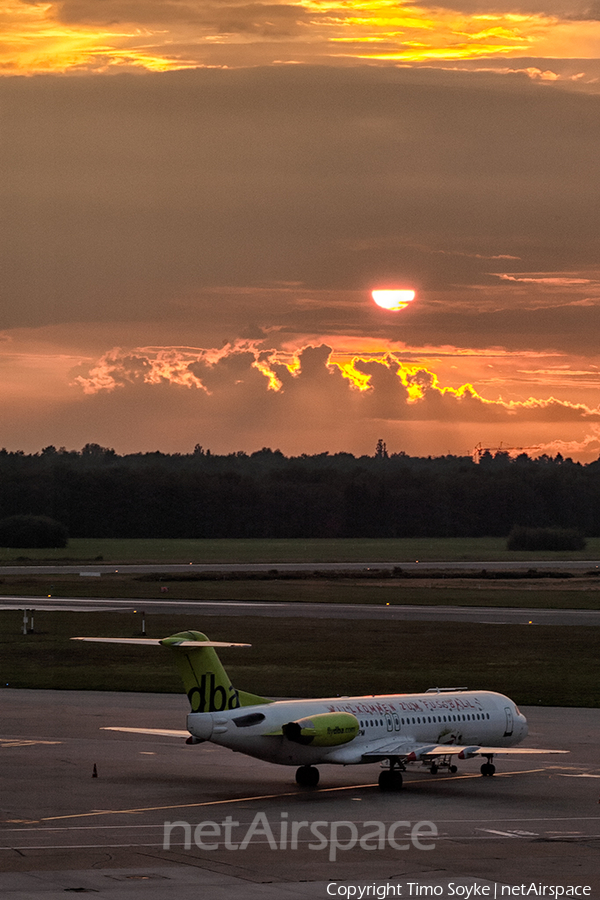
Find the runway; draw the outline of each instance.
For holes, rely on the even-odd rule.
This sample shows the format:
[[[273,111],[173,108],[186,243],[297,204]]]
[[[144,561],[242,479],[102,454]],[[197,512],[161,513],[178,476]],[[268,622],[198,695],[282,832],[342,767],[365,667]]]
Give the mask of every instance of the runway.
[[[243,615],[293,618],[377,620],[390,621],[405,620],[422,621],[466,622],[489,624],[521,624],[575,626],[600,626],[600,610],[546,609],[501,607],[436,606],[392,604],[349,604],[294,602],[272,602],[225,600],[208,601],[128,599],[32,597],[6,596],[0,599],[0,609],[33,609],[37,611],[117,611],[130,612],[134,609],[163,614],[171,612],[229,616],[234,617]]]
[[[600,560],[539,560],[524,559],[503,561],[471,561],[465,560],[443,561],[400,561],[312,562],[218,563],[160,564],[115,564],[15,565],[1,565],[0,572],[4,575],[61,575],[86,573],[107,574],[117,573],[126,574],[215,574],[222,573],[239,574],[248,573],[252,574],[277,572],[281,574],[306,573],[374,572],[378,571],[389,572],[397,568],[405,572],[442,571],[461,572],[484,571],[488,572],[525,571],[535,569],[542,571],[594,572],[600,568]]]
[[[598,746],[600,735],[600,710],[537,708],[525,710],[531,724],[527,745],[570,749],[570,756],[497,761],[498,775],[481,779],[477,760],[465,762],[457,775],[434,775],[420,767],[411,771],[401,794],[383,794],[376,788],[378,766],[322,767],[320,788],[305,792],[295,786],[293,769],[271,765],[207,744],[188,746],[180,739],[101,731],[105,725],[182,729],[188,705],[184,695],[2,690],[1,694],[0,784],[1,788],[0,890],[13,900],[64,896],[66,891],[96,892],[96,896],[125,900],[134,897],[187,900],[202,895],[214,900],[257,898],[317,898],[331,896],[331,885],[399,884],[408,897],[411,884],[439,887],[444,897],[451,896],[449,885],[513,885],[532,882],[548,885],[590,885],[589,897],[600,899],[600,831]],[[331,840],[318,850],[311,827],[317,825],[328,835],[333,822],[347,823],[342,835],[363,834],[367,823],[381,823],[386,834],[393,825],[400,849],[389,844],[332,849]],[[408,839],[413,825],[431,822],[437,831],[430,850],[418,848]],[[230,833],[221,831],[213,850],[198,846],[194,835],[207,838],[229,818]],[[298,824],[296,847],[282,835],[282,823]],[[165,821],[184,823],[174,830],[165,848]],[[185,824],[193,837],[186,849]],[[252,826],[254,831],[245,847],[240,847]]]

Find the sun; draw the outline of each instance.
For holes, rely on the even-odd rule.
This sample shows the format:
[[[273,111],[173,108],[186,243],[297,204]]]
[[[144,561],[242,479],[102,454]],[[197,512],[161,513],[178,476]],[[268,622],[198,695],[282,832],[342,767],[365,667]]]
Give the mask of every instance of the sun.
[[[415,298],[415,291],[408,289],[387,289],[383,290],[374,290],[370,293],[375,303],[382,308],[392,311],[403,309]]]

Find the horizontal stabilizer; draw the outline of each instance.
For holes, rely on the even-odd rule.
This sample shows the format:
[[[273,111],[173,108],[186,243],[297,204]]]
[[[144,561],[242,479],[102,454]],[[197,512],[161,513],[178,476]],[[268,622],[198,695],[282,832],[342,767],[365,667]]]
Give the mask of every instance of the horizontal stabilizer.
[[[101,637],[74,637],[73,640],[121,645],[163,647],[172,651],[171,658],[179,670],[192,713],[212,712],[270,703],[268,699],[237,690],[233,685],[222,664],[216,651],[221,648],[242,648],[251,647],[249,643],[210,640],[201,631],[187,630],[159,639],[153,638]]]
[[[189,731],[185,730],[153,729],[133,727],[105,726],[100,728],[102,730],[106,730],[158,736],[163,736],[183,738],[188,738],[190,735]]]
[[[144,646],[167,646],[177,648],[195,648],[202,649],[212,647],[226,648],[229,647],[248,647],[252,645],[245,643],[222,642],[214,641],[195,641],[183,640],[176,642],[171,641],[166,645],[164,644],[162,639],[135,638],[114,638],[92,637],[73,637],[70,639],[83,641],[105,643],[126,644]]]

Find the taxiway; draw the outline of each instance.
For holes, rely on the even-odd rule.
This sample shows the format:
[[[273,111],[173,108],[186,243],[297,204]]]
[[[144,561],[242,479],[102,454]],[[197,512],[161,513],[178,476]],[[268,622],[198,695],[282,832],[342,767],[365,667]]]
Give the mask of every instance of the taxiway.
[[[184,695],[6,690],[1,691],[0,783],[1,787],[0,891],[12,900],[65,896],[65,891],[90,892],[114,900],[137,897],[186,900],[201,894],[213,900],[257,898],[326,898],[333,884],[403,884],[408,897],[408,882],[441,886],[445,898],[451,884],[502,884],[591,885],[591,900],[600,899],[600,851],[599,766],[600,710],[544,708],[526,709],[531,727],[527,745],[570,749],[570,756],[521,760],[497,758],[498,775],[482,779],[477,761],[465,762],[457,775],[434,775],[420,766],[405,777],[406,789],[396,795],[382,794],[376,787],[378,766],[322,767],[320,788],[303,792],[295,786],[293,769],[274,766],[207,744],[188,746],[180,739],[102,731],[105,725],[182,729],[188,705]],[[164,848],[164,822],[182,821],[194,829],[203,822],[239,821],[238,833],[243,834],[261,813],[281,844],[281,822],[350,822],[360,829],[366,822],[433,822],[439,833],[432,850],[357,847],[339,851],[331,861],[328,848],[311,850],[308,830],[300,831],[297,848],[271,846],[267,836],[256,834],[244,849],[228,849],[222,839],[214,850],[185,845],[183,830]]]
[[[316,603],[308,602],[276,602],[225,600],[206,601],[202,600],[173,600],[81,598],[3,596],[0,600],[0,609],[12,609],[42,611],[119,611],[131,613],[134,608],[156,613],[193,613],[234,617],[246,615],[283,618],[346,619],[389,621],[402,620],[460,622],[491,624],[524,624],[600,626],[600,610],[454,606],[433,605]]]

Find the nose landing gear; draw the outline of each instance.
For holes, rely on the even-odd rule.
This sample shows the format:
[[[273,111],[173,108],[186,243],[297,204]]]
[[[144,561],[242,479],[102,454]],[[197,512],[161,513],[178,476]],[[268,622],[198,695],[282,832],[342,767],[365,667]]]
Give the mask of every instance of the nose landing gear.
[[[313,766],[306,765],[298,768],[295,776],[297,784],[302,787],[316,787],[319,781],[320,774],[318,769]]]

